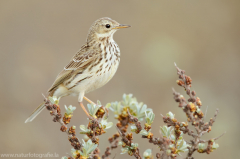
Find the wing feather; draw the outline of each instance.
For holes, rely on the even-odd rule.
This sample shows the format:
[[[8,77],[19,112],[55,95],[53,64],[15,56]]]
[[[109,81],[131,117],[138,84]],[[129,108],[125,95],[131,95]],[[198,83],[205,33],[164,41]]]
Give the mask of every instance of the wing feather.
[[[61,71],[57,77],[55,81],[51,87],[48,91],[48,92],[54,94],[51,92],[55,91],[55,90],[59,85],[64,84],[65,81],[70,80],[70,79],[75,77],[75,75],[80,73],[84,71],[88,66],[92,64],[92,62],[96,60],[99,57],[100,53],[99,51],[95,50],[90,50],[84,53],[80,50],[72,59],[64,68],[65,69]]]

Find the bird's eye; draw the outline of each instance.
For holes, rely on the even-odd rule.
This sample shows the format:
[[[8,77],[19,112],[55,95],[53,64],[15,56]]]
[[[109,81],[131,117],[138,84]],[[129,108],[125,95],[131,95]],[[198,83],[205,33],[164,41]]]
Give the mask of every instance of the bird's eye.
[[[110,28],[110,25],[108,24],[105,25],[106,28]]]

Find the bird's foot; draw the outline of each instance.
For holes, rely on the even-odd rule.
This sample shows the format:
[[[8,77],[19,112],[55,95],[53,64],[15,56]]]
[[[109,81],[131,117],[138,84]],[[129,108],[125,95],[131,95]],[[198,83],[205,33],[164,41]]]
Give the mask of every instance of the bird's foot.
[[[83,110],[90,119],[91,117],[85,107],[81,101],[80,103],[79,103]]]
[[[97,105],[85,96],[82,98],[84,99],[91,104],[95,105]]]

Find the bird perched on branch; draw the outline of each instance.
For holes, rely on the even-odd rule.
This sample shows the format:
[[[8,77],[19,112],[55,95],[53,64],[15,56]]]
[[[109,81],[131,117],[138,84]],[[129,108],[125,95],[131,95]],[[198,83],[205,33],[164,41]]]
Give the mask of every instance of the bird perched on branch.
[[[98,88],[106,84],[114,75],[119,65],[120,59],[120,50],[117,44],[113,39],[113,35],[118,29],[131,27],[128,25],[124,25],[120,24],[114,20],[106,17],[97,20],[93,23],[89,30],[86,42],[59,74],[51,87],[48,91],[50,97],[55,96],[60,99],[62,97],[71,95],[78,96],[78,100],[80,105],[88,116],[89,115],[82,102],[84,99],[91,103],[93,103],[83,95]],[[30,116],[24,123],[31,122],[45,107],[43,102],[36,108]]]

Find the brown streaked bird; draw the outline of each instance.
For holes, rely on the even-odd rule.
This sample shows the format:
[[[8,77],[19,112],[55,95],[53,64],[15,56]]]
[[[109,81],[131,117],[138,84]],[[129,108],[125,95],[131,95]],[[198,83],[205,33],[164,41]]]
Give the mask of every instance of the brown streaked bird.
[[[84,96],[87,93],[101,87],[107,83],[114,75],[119,65],[120,59],[120,50],[117,44],[113,39],[113,35],[118,29],[131,27],[128,25],[123,25],[107,17],[96,20],[91,26],[87,37],[86,42],[59,74],[50,89],[48,90],[49,94],[48,96],[55,96],[60,99],[62,97],[70,95],[77,96],[81,106],[87,115],[89,115],[82,103],[84,97],[90,103],[92,102]],[[24,123],[30,122],[45,108],[44,103],[41,103],[33,112],[30,116]]]

